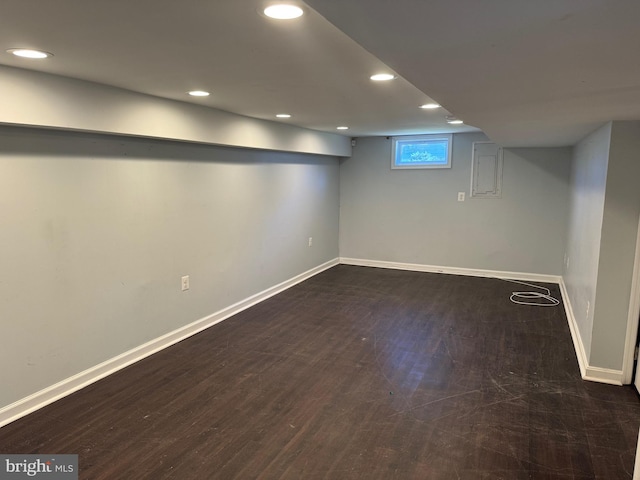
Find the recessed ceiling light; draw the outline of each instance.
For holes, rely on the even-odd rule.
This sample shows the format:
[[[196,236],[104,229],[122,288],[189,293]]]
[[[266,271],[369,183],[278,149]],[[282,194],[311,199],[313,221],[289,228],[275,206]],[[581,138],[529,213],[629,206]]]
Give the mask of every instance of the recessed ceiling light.
[[[463,124],[463,121],[454,117],[447,117],[447,123],[450,124],[454,125]]]
[[[440,105],[436,103],[430,103],[422,105],[418,108],[425,109],[436,109],[440,107]]]
[[[350,128],[347,126],[339,126],[335,128],[338,130],[347,130]]]
[[[303,9],[295,5],[289,4],[276,4],[268,7],[264,9],[264,14],[268,17],[281,20],[285,20],[297,18],[303,15]]]
[[[13,48],[7,50],[7,52],[20,57],[34,59],[42,59],[54,56],[48,52],[30,49]]]
[[[195,90],[193,91],[189,91],[188,94],[192,96],[201,97],[205,97],[210,95],[210,93],[206,91]]]
[[[276,117],[279,118],[291,118],[291,115],[289,114],[282,113],[280,114],[276,114]]]
[[[379,73],[381,74],[376,74],[371,76],[370,79],[374,81],[388,81],[396,78],[393,74],[385,73]]]

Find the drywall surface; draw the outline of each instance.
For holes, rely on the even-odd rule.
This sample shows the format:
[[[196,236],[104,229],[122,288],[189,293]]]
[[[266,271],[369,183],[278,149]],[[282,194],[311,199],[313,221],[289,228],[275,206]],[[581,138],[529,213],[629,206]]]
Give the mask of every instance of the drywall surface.
[[[585,138],[574,148],[572,169],[571,208],[566,252],[568,264],[565,268],[565,283],[589,366],[603,369],[622,370],[627,327],[640,208],[640,190],[636,181],[640,176],[640,121],[621,122],[615,121],[606,124]]]
[[[350,156],[350,138],[342,136],[247,117],[188,103],[164,99],[85,81],[4,66],[0,66],[0,90],[3,94],[0,122],[6,124],[167,139],[209,144],[335,156]]]
[[[589,360],[591,365],[613,369],[622,369],[623,353],[625,344],[628,315],[640,210],[640,187],[638,183],[640,176],[640,121],[626,122],[615,121],[612,125],[602,227],[592,343]]]
[[[570,210],[565,264],[564,279],[576,322],[587,359],[590,355],[596,298],[598,269],[608,167],[611,130],[611,122],[595,131],[580,142],[573,149]]]
[[[390,168],[392,140],[382,137],[358,139],[351,158],[341,160],[340,253],[343,257],[455,267],[557,275],[561,274],[564,250],[569,200],[568,190],[571,152],[566,148],[505,149],[504,156],[502,198],[494,199],[469,198],[471,179],[472,145],[473,141],[488,141],[482,133],[454,134],[452,169],[410,170],[394,170]],[[458,202],[458,192],[466,192],[466,201]]]
[[[335,157],[262,151],[4,126],[0,128],[0,336],[3,340],[0,352],[0,408],[159,336],[179,328],[306,271],[338,256],[339,166]],[[181,292],[182,275],[190,275],[190,290]],[[308,237],[313,237],[313,247],[308,247]]]

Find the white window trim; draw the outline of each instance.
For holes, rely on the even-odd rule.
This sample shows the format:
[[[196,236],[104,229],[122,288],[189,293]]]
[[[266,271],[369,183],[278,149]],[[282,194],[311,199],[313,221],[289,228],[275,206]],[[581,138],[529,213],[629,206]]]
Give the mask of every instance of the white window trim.
[[[418,169],[450,169],[452,165],[452,156],[453,134],[432,134],[428,135],[422,135],[404,136],[392,137],[391,162],[391,169],[397,170]],[[448,144],[447,153],[447,163],[443,165],[396,165],[396,154],[398,142],[407,142],[426,141],[447,140]]]

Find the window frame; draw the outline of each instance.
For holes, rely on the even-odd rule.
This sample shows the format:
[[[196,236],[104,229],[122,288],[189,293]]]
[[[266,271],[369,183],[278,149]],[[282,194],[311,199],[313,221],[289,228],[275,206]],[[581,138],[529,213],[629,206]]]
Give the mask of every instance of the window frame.
[[[404,136],[392,137],[391,162],[391,169],[396,170],[419,169],[448,169],[452,168],[452,152],[453,134],[430,134],[426,135],[422,135]],[[441,141],[446,139],[447,145],[447,160],[446,164],[409,164],[399,165],[397,162],[399,145],[400,146],[404,144]]]

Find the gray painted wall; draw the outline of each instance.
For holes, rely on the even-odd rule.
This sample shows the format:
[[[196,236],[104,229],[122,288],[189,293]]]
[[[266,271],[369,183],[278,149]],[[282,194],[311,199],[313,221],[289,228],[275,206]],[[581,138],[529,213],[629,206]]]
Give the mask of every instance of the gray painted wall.
[[[390,170],[391,141],[383,137],[359,139],[351,157],[341,161],[340,174],[341,203],[340,222],[340,253],[342,257],[454,267],[560,275],[562,271],[569,200],[570,149],[509,149],[504,152],[503,189],[502,199],[470,199],[457,202],[457,192],[469,194],[471,179],[472,142],[488,140],[482,133],[454,134],[452,168],[435,170]]]
[[[569,264],[564,273],[565,283],[589,366],[622,371],[627,328],[640,207],[640,189],[637,182],[640,177],[640,122],[615,122],[608,123],[584,139],[575,147],[573,157],[572,194],[567,253]]]
[[[572,163],[570,211],[566,253],[567,264],[563,276],[587,359],[590,354],[597,281],[602,226],[609,154],[611,123],[608,123],[585,138],[574,147]]]
[[[56,132],[0,126],[0,336],[3,340],[0,352],[0,406],[4,406],[161,335],[199,319],[338,256],[339,168],[336,157],[257,151],[88,134]],[[191,290],[180,291],[180,276],[189,274]],[[308,237],[313,236],[313,247],[308,248]]]
[[[605,368],[622,369],[623,356],[628,318],[638,226],[640,215],[640,127],[640,121],[632,122],[621,122],[615,121],[612,126],[601,241],[592,342],[589,360],[591,365]]]

